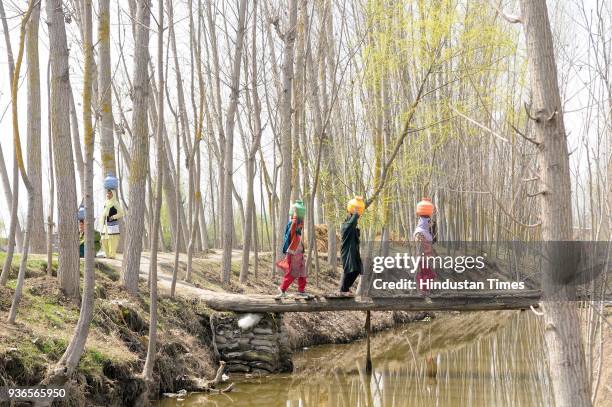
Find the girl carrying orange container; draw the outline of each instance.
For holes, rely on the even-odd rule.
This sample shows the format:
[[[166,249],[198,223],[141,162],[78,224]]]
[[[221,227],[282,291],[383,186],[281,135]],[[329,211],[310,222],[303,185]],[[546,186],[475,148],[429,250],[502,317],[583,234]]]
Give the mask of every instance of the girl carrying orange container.
[[[416,213],[419,218],[413,236],[418,243],[417,245],[418,251],[417,255],[422,256],[420,267],[416,275],[416,282],[418,291],[426,298],[429,294],[429,290],[426,282],[433,281],[436,277],[436,273],[427,263],[427,258],[435,255],[432,245],[434,241],[434,235],[432,231],[433,224],[431,219],[434,212],[435,208],[430,198],[424,198],[417,204]]]

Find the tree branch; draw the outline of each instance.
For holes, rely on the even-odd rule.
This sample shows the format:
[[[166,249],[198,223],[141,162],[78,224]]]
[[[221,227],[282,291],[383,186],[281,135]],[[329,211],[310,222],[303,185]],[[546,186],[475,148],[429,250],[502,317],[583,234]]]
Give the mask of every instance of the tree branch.
[[[414,116],[416,109],[422,98],[426,82],[432,71],[435,64],[433,61],[428,70],[423,78],[414,101],[410,107],[408,116],[404,124],[403,130],[398,139],[389,158],[386,163],[381,174],[380,181],[371,197],[366,200],[365,205],[366,210],[376,199],[384,187],[388,172],[407,135],[411,133],[410,129],[410,125]]]
[[[453,107],[450,108],[461,117],[480,128],[490,133],[494,136],[499,139],[503,142],[510,144],[510,141],[505,138],[492,130],[473,119],[465,115]]]
[[[524,102],[524,107],[527,115],[529,119],[530,119],[536,122],[539,122],[539,119],[535,117],[532,116],[530,110],[530,106],[529,108],[526,102]]]
[[[512,15],[505,13],[499,6],[495,4],[494,0],[490,0],[490,3],[493,8],[508,22],[514,24],[523,22],[520,16]]]
[[[497,198],[493,192],[490,189],[488,185],[484,179],[483,180],[485,184],[485,185],[489,191],[489,193],[493,200],[506,216],[507,216],[513,221],[522,227],[531,228],[537,227],[541,225],[541,221],[534,224],[526,224],[522,222],[515,218]]]
[[[508,121],[508,123],[512,129],[524,139],[529,142],[537,146],[539,146],[541,143],[532,138],[529,137],[518,129],[518,128]]]
[[[542,190],[536,193],[532,194],[527,193],[526,195],[529,197],[535,197],[539,195],[545,195],[549,192],[545,190]]]

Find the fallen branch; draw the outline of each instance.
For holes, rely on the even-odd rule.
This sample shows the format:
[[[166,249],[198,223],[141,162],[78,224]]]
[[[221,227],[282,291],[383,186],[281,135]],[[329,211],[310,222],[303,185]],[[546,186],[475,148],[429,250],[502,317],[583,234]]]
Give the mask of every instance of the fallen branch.
[[[210,389],[209,391],[210,393],[221,394],[229,392],[233,390],[234,384],[232,383],[225,388],[223,389]]]
[[[233,386],[233,383],[224,389],[218,389],[214,388],[222,381],[223,374],[225,369],[226,361],[220,361],[219,367],[214,378],[211,380],[194,379],[194,385],[192,389],[193,391],[221,393],[226,392],[231,390]]]
[[[220,364],[216,374],[213,380],[207,383],[209,387],[213,387],[215,386],[221,381],[222,377],[225,367],[226,362],[224,361],[220,361]]]
[[[211,380],[207,380],[185,376],[182,377],[194,383],[188,389],[193,392],[197,392],[219,394],[230,392],[235,384],[231,383],[223,389],[217,389],[216,387],[222,380],[226,362],[224,361],[220,361],[219,367],[213,379]],[[163,397],[174,398],[185,397],[188,393],[187,389],[182,389],[175,393],[163,393]]]

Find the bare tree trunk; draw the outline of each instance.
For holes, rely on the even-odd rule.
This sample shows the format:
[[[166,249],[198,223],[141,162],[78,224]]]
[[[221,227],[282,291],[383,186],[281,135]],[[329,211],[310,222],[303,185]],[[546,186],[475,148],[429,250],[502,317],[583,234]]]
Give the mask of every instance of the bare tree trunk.
[[[68,79],[70,106],[70,126],[72,138],[72,143],[74,150],[74,155],[77,169],[79,176],[79,181],[78,185],[81,198],[84,193],[85,171],[85,165],[81,146],[78,122],[77,112],[72,89],[69,79]]]
[[[168,203],[174,200],[177,188],[179,192],[179,199],[180,201],[180,176],[173,164],[174,160],[172,156],[170,145],[167,135],[167,130],[165,130],[165,146],[166,156],[163,163],[164,181],[163,185],[165,198]],[[179,205],[168,205],[172,238],[172,245],[178,244],[179,250],[185,250],[186,239],[184,236],[184,226],[185,213],[183,208],[179,201]],[[176,137],[179,142],[177,151],[180,150],[180,132],[177,132]],[[178,120],[177,122],[177,130],[178,128]],[[174,241],[178,239],[178,243]]]
[[[47,0],[47,19],[49,23],[49,36],[51,63],[51,131],[53,142],[53,153],[58,201],[58,275],[61,289],[69,296],[75,298],[79,298],[79,259],[78,226],[75,214],[77,203],[74,165],[70,135],[70,95],[68,51],[64,18],[64,13],[61,0]]]
[[[157,60],[158,78],[158,97],[157,101],[158,105],[157,111],[158,115],[156,141],[156,163],[158,178],[156,183],[155,200],[154,217],[152,229],[152,236],[157,236],[159,232],[162,194],[163,172],[164,146],[163,127],[164,129],[164,92],[163,39],[163,0],[159,0],[157,21],[158,35],[157,48],[158,56]],[[150,391],[153,379],[153,370],[155,362],[157,335],[157,265],[158,239],[154,237],[152,241],[150,264],[150,313],[149,336],[147,354],[143,370],[143,375],[148,388],[146,394]]]
[[[7,253],[2,273],[8,276],[4,271],[10,268],[11,266],[15,250],[20,251],[23,246],[23,237],[20,245],[17,241],[17,232],[22,233],[18,218],[19,206],[19,170],[17,161],[15,158],[17,153],[13,147],[13,162],[12,181],[13,189],[12,200],[10,208],[10,213],[9,234],[7,244]],[[1,276],[0,280],[4,280]]]
[[[296,44],[297,49],[294,53],[295,63],[294,61],[295,68],[292,89],[292,126],[291,135],[292,141],[291,184],[290,203],[302,197],[303,192],[300,183],[300,166],[302,154],[302,149],[308,146],[300,146],[300,135],[302,132],[305,108],[304,99],[305,80],[304,82],[305,68],[305,46],[306,28],[304,24],[304,15],[308,6],[306,2],[298,0],[298,6],[295,30]],[[304,172],[302,168],[302,177]]]
[[[133,134],[129,178],[129,211],[126,226],[125,252],[122,267],[122,282],[126,290],[135,295],[138,291],[138,285],[140,261],[142,249],[142,238],[144,230],[145,191],[146,187],[149,148],[148,135],[148,119],[147,115],[150,89],[148,75],[149,49],[148,51],[150,14],[147,0],[138,0],[137,20],[135,48],[133,84],[134,88],[134,105],[132,119],[132,130]]]
[[[180,188],[180,176],[177,176],[176,168],[173,165],[174,159],[172,155],[171,147],[166,126],[163,127],[164,137],[164,146],[165,154],[163,162],[163,171],[165,175],[163,186],[165,199],[168,204],[167,207],[170,220],[170,230],[172,241],[171,243],[173,247],[178,243],[179,250],[183,250],[186,239],[183,236],[183,232],[181,226],[185,215],[182,206],[170,205],[169,203],[175,199],[176,186]],[[180,130],[179,119],[177,111],[173,109],[171,104],[168,105],[175,119],[177,140],[177,157],[180,149]],[[166,98],[170,100],[167,81],[164,81],[164,87]],[[166,72],[169,59],[169,54],[166,54]],[[168,4],[169,14],[172,6]]]
[[[188,196],[189,228],[189,240],[187,248],[187,263],[186,280],[190,283],[192,276],[193,254],[196,247],[199,235],[198,230],[199,227],[198,220],[200,214],[199,207],[201,204],[200,181],[200,144],[202,132],[200,125],[202,122],[204,103],[204,94],[200,95],[199,111],[196,107],[195,98],[192,91],[192,102],[194,114],[199,116],[195,123],[194,136],[194,142],[192,146],[189,137],[184,137],[186,150],[188,151],[188,188],[189,192]],[[194,48],[194,57],[200,65],[200,46]],[[193,42],[194,36],[194,30],[193,21],[190,16],[190,36]],[[198,68],[198,74],[200,90],[204,87],[201,78],[201,72]],[[191,72],[192,86],[194,86],[194,69],[192,65]],[[191,7],[191,0],[188,5]]]
[[[543,288],[547,298],[542,304],[544,311],[546,351],[556,407],[591,406],[589,377],[586,366],[579,319],[572,297],[575,287],[570,287],[566,284],[559,284],[559,280],[568,277],[559,275],[567,266],[563,264],[567,257],[559,242],[572,240],[571,188],[568,152],[561,100],[558,86],[552,34],[549,22],[546,2],[539,0],[521,0],[522,19],[525,32],[532,92],[534,125],[538,150],[539,177],[541,190],[539,194],[543,240],[549,243],[548,261],[544,262],[544,272]]]
[[[6,167],[2,150],[0,145],[0,176],[2,180],[7,205],[12,211],[13,205],[17,208],[17,203],[13,203],[13,196],[14,194],[18,200],[18,183],[15,187],[15,191],[11,191],[11,187]],[[3,32],[5,38],[5,42],[9,69],[9,84],[12,83],[14,68],[14,63],[10,38],[9,30],[2,1],[0,0],[0,19],[2,20]],[[9,232],[9,237],[14,236],[18,247],[21,247],[23,239],[22,232],[18,219],[15,219],[16,224],[13,231]],[[14,169],[13,174],[13,181],[18,178],[18,170]],[[13,241],[12,246],[16,245]]]
[[[99,6],[98,29],[98,49],[99,83],[98,87],[101,129],[100,136],[100,150],[103,175],[105,176],[110,173],[116,176],[116,171],[113,129],[111,74],[110,35],[110,0],[99,0]]]
[[[94,133],[92,121],[92,75],[93,55],[92,32],[92,9],[91,0],[84,0],[84,24],[83,47],[84,51],[83,92],[83,130],[85,153],[85,178],[84,182],[85,222],[85,263],[83,293],[83,299],[78,321],[70,343],[62,356],[45,380],[46,384],[57,386],[61,385],[67,381],[76,368],[81,357],[84,352],[92,318],[93,317],[95,276],[94,267],[94,215],[93,182]]]
[[[336,218],[338,215],[338,208],[335,202],[333,188],[332,186],[337,176],[334,155],[333,153],[334,149],[332,131],[327,129],[331,127],[326,125],[323,133],[318,136],[324,138],[321,155],[326,174],[322,179],[322,193],[321,195],[328,232],[328,241],[327,262],[330,270],[335,270],[337,262],[337,253]],[[331,113],[333,106],[329,106],[330,104],[328,96],[328,81],[333,93],[335,86],[335,72],[331,63],[336,55],[333,49],[332,7],[331,3],[327,2],[321,5],[320,9],[321,28],[320,28],[322,40],[319,46],[322,83],[320,87],[322,111],[325,116]],[[318,77],[313,79],[315,81],[313,86],[318,86]]]
[[[179,215],[177,217],[176,231],[177,235],[174,240],[174,262],[171,286],[171,298],[175,296],[176,283],[178,274],[179,262],[180,238],[182,229],[181,226],[181,219]],[[180,189],[180,170],[181,166],[180,157],[180,135],[177,131],[176,138],[176,166],[175,193],[175,206],[178,215],[182,209]],[[173,0],[167,0],[168,8],[170,9]],[[178,118],[176,121],[178,130]]]
[[[318,140],[316,152],[316,163],[313,176],[313,181],[309,193],[309,207],[312,209],[309,211],[308,228],[309,233],[308,238],[308,251],[306,265],[306,270],[310,270],[313,258],[312,254],[314,249],[314,255],[315,265],[317,272],[317,280],[319,273],[319,263],[316,243],[315,222],[315,212],[314,210],[315,200],[321,176],[321,167],[326,140],[325,131],[326,123],[323,123],[323,114],[321,106],[318,83],[317,84],[319,75],[317,66],[314,62],[312,56],[312,46],[310,38],[306,45],[306,66],[310,81],[310,87],[311,107],[314,113],[314,133]],[[309,18],[306,9],[304,16],[306,26],[309,25]],[[322,202],[321,197],[318,202]]]
[[[15,166],[18,167],[28,194],[28,205],[22,255],[21,254],[20,264],[15,291],[7,319],[7,323],[14,324],[15,322],[18,308],[22,294],[26,271],[30,238],[32,227],[32,219],[34,211],[35,191],[27,175],[23,160],[19,128],[18,103],[18,88],[19,76],[24,52],[26,28],[27,24],[35,5],[35,0],[30,0],[27,10],[21,19],[19,47],[12,80],[11,83],[11,96],[13,139],[15,150]]]
[[[254,262],[253,271],[255,280],[259,279],[258,278],[259,258],[259,241],[258,237],[257,216],[256,207],[253,202],[253,206],[252,210],[253,214],[252,230],[253,238],[252,237],[253,242]]]
[[[9,275],[11,272],[13,261],[13,256],[15,253],[15,232],[17,228],[17,212],[19,200],[18,192],[19,194],[19,168],[17,165],[17,160],[14,160],[13,167],[13,185],[17,186],[13,189],[15,194],[11,203],[11,220],[9,226],[9,234],[7,242],[6,256],[2,268],[2,272],[0,275],[0,285],[5,286],[8,281]]]
[[[291,136],[292,114],[292,91],[294,71],[294,46],[296,37],[297,15],[297,0],[290,0],[288,5],[289,19],[287,29],[284,35],[284,53],[282,71],[282,90],[280,106],[281,116],[280,145],[282,159],[282,163],[280,181],[280,205],[278,211],[278,217],[277,232],[278,240],[282,241],[288,212],[290,205],[292,170],[292,140]],[[282,254],[282,248],[279,246],[276,250],[276,257],[280,258]]]
[[[7,244],[7,253],[0,278],[0,285],[5,286],[8,280],[12,265],[12,261],[15,248],[15,231],[19,228],[17,215],[18,205],[19,171],[15,161],[13,165],[13,193],[12,193],[5,166],[3,157],[2,155],[3,180],[7,203],[11,210],[11,214],[8,239]],[[10,85],[12,86],[14,71],[14,63],[8,27],[5,14],[2,0],[0,0],[0,17],[2,21],[9,64]],[[17,156],[14,153],[13,157]]]
[[[245,27],[247,0],[241,0],[238,15],[238,23],[236,45],[234,50],[231,80],[231,92],[230,101],[227,112],[226,123],[224,170],[223,223],[223,254],[221,276],[222,281],[227,284],[230,280],[231,272],[231,260],[233,244],[233,236],[234,232],[232,203],[233,189],[233,149],[235,118],[238,101],[244,39],[246,27]]]
[[[32,220],[34,204],[34,194],[32,191],[28,191],[28,205],[26,221],[26,228],[24,236],[24,246],[21,254],[19,270],[16,285],[15,291],[7,319],[7,323],[14,324],[16,319],[18,309],[22,295],[25,278],[25,274],[27,267],[28,252],[29,250],[30,233],[31,229],[30,222]]]
[[[201,238],[201,245],[202,243],[201,251],[207,251],[210,247],[210,238],[208,234],[206,215],[204,208],[204,202],[202,197],[198,202],[199,218],[199,227]],[[200,179],[200,175],[198,178]]]
[[[221,95],[221,76],[216,31],[216,25],[212,11],[211,1],[207,1],[207,5],[206,9],[208,25],[212,64],[212,72],[214,87],[213,86],[214,96],[213,110],[216,118],[219,143],[218,172],[218,190],[219,188],[218,213],[217,217],[220,223],[214,222],[219,225],[218,230],[223,229],[224,210],[225,194],[224,190],[225,186],[224,178],[225,174],[224,165],[225,133],[223,122],[223,114]],[[223,237],[221,232],[219,240],[222,246]]]
[[[169,26],[169,39],[172,51],[175,70],[178,102],[178,114],[180,121],[181,131],[186,139],[190,139],[189,123],[187,115],[183,85],[179,61],[174,28],[173,9],[172,1],[167,2]],[[181,208],[177,215],[183,225],[181,237],[183,243],[178,247],[186,249],[190,237],[187,221],[189,214],[186,216],[182,207]],[[180,177],[177,175],[175,182],[177,184],[177,188],[180,188]],[[189,151],[185,147],[186,157],[188,157]],[[180,138],[180,133],[176,135]]]
[[[257,1],[253,1],[253,15],[251,49],[251,94],[253,106],[253,140],[252,144],[249,148],[246,165],[247,173],[247,189],[246,216],[243,235],[244,241],[242,257],[242,266],[240,274],[240,282],[246,282],[248,277],[249,263],[249,256],[251,248],[251,242],[254,235],[256,238],[256,220],[254,190],[255,167],[256,153],[260,147],[261,135],[261,107],[257,87],[257,38],[256,34],[257,20]],[[257,246],[254,250],[257,251]]]
[[[11,189],[11,184],[8,175],[4,158],[4,154],[0,144],[0,177],[2,181],[3,188],[8,208],[12,208],[13,204],[13,192]],[[19,225],[17,224],[14,231],[15,239],[18,245],[20,245],[23,239],[21,230]],[[15,220],[18,222],[18,219]]]
[[[174,185],[174,204],[176,215],[176,221],[174,231],[173,247],[174,251],[174,261],[171,285],[171,291],[170,296],[174,299],[179,266],[179,255],[181,248],[181,243],[187,240],[182,238],[182,219],[181,215],[183,210],[181,200],[180,186],[181,172],[181,153],[180,142],[181,138],[180,131],[180,123],[179,112],[172,108],[172,104],[169,102],[169,107],[175,119],[176,137],[175,136],[176,161]],[[169,36],[173,39],[173,0],[166,1],[167,6],[169,23]],[[169,177],[171,158],[171,149],[169,141],[167,139],[167,154],[168,158],[164,170]],[[168,81],[164,82],[168,101],[170,98],[168,91]],[[166,193],[166,197],[169,206],[170,198],[170,193]],[[170,55],[166,55],[166,60],[168,61]],[[164,185],[169,184],[165,181]]]
[[[196,187],[197,187],[196,182],[195,154],[199,154],[199,142],[193,146],[193,153],[189,158],[189,174],[188,178],[189,190],[189,200],[188,204],[189,220],[189,239],[187,247],[187,261],[186,280],[191,283],[192,274],[193,254],[195,249],[196,239],[197,225],[199,214],[197,207],[200,201],[200,197],[199,192],[195,191]]]
[[[35,192],[35,196],[30,241],[30,252],[35,253],[45,253],[45,237],[42,195],[41,137],[40,75],[38,45],[38,38],[40,14],[40,2],[37,2],[34,6],[28,25],[26,41],[26,51],[28,68],[27,73],[28,101],[27,106],[29,117],[27,124],[27,173]]]
[[[53,241],[53,231],[54,225],[53,221],[55,200],[55,188],[53,164],[53,153],[51,131],[51,96],[50,87],[47,87],[48,117],[48,146],[49,180],[49,202],[47,218],[47,240],[46,244],[47,264],[47,268],[46,272],[48,277],[52,277]],[[47,67],[47,83],[50,83],[51,60],[49,55]]]

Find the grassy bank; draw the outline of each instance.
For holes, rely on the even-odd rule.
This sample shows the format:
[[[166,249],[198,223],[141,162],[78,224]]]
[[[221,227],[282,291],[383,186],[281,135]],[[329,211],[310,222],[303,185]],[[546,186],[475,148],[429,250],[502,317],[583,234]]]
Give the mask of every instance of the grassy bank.
[[[144,286],[141,295],[129,299],[119,290],[119,272],[98,262],[96,270],[96,305],[86,351],[80,362],[77,373],[69,391],[68,405],[129,405],[142,388],[143,382],[137,375],[141,371],[146,352],[148,325],[148,293]],[[55,279],[48,279],[45,275],[46,262],[36,258],[29,263],[29,271],[16,325],[12,326],[4,322],[9,308],[15,280],[10,280],[8,288],[0,288],[0,383],[28,386],[38,384],[45,375],[48,367],[58,361],[69,342],[78,318],[79,311],[78,304],[65,297],[58,288]],[[190,386],[190,380],[211,374],[215,368],[209,345],[210,335],[207,322],[210,311],[196,302],[181,298],[174,299],[162,298],[159,303],[160,345],[156,367],[156,381],[160,391],[175,391]]]

